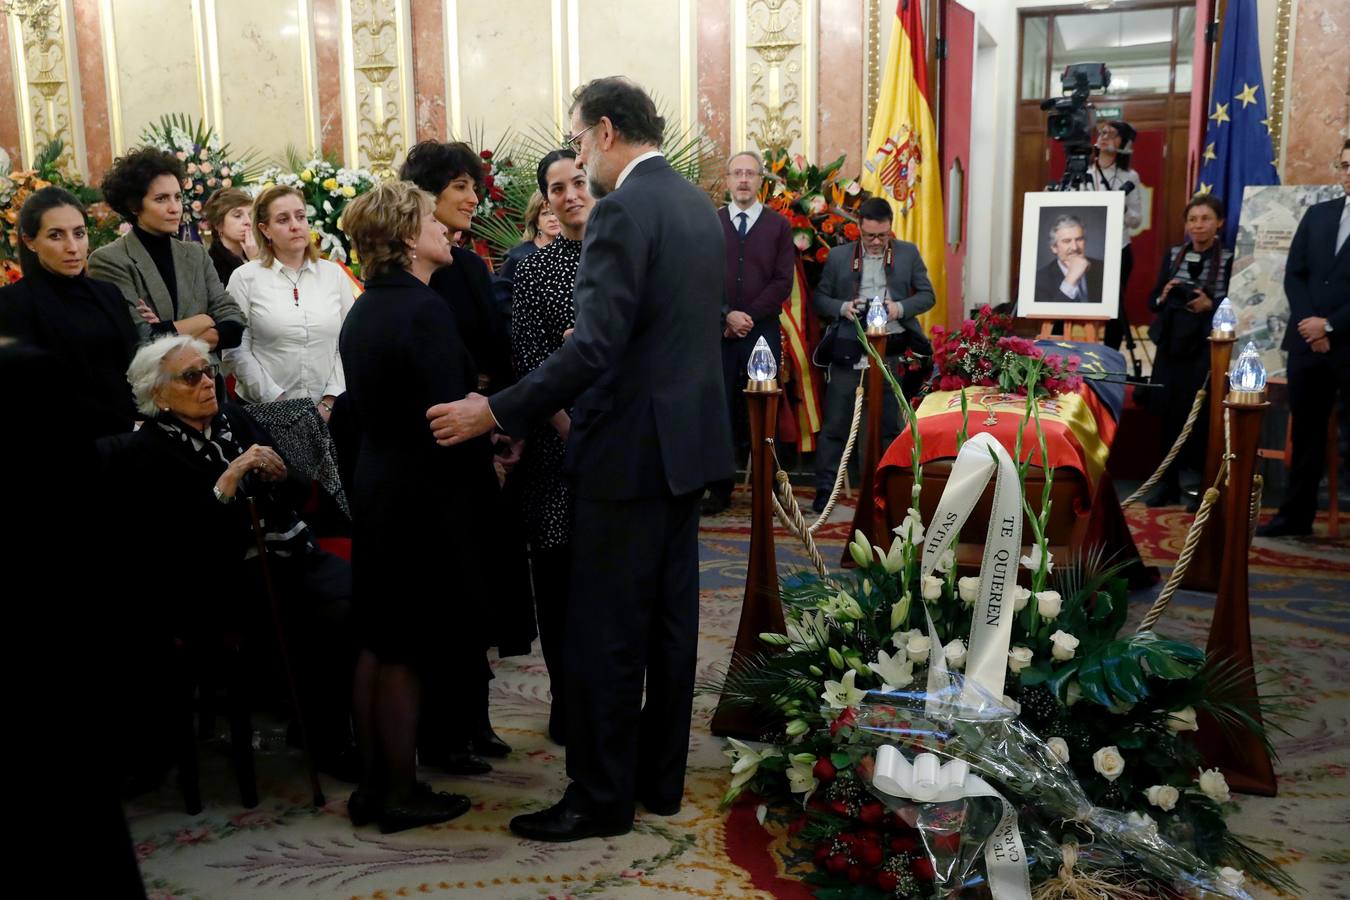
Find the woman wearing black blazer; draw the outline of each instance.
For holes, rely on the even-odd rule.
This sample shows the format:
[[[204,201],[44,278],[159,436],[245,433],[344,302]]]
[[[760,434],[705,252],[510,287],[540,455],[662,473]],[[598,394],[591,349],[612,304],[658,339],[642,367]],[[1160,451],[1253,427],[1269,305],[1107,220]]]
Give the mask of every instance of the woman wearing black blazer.
[[[137,346],[137,332],[126,312],[126,304],[116,286],[87,277],[88,240],[84,208],[73,195],[57,187],[46,187],[32,194],[22,207],[19,217],[21,280],[0,290],[0,334],[48,351],[66,367],[81,390],[70,399],[87,407],[79,414],[83,431],[95,437],[129,431],[136,416],[131,393],[124,374]]]
[[[446,229],[434,218],[432,198],[409,182],[388,181],[352,202],[344,212],[344,227],[364,264],[365,291],[344,322],[339,344],[359,444],[352,492],[354,597],[363,643],[354,698],[358,733],[365,773],[347,808],[354,825],[376,820],[385,833],[448,820],[468,810],[471,801],[462,795],[433,794],[415,781],[415,754],[423,682],[451,665],[483,661],[479,612],[493,602],[477,578],[490,534],[482,527],[481,512],[497,488],[490,443],[484,438],[447,451],[428,436],[425,409],[440,394],[462,397],[477,389],[477,370],[465,348],[453,312],[427,283],[436,268],[451,261]],[[463,717],[469,710],[460,707],[449,714]],[[463,189],[473,196],[471,178]]]

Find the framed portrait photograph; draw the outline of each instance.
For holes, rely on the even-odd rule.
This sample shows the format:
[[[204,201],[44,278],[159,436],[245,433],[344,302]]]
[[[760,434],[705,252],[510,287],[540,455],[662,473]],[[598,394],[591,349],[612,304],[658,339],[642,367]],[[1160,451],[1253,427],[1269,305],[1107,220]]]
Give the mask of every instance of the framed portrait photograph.
[[[1020,317],[1039,319],[1075,318],[1088,319],[1114,319],[1118,312],[1124,202],[1123,191],[1095,192],[1033,192],[1025,195],[1017,312]]]

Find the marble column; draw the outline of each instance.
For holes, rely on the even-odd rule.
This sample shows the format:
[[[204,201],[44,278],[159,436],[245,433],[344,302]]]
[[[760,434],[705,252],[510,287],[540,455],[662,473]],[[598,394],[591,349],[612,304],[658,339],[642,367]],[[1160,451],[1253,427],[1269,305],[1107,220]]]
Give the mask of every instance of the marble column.
[[[341,160],[344,155],[344,148],[340,37],[340,24],[337,0],[312,0],[311,18],[316,56],[321,144],[324,153],[336,155]]]
[[[1289,107],[1284,129],[1286,146],[1282,179],[1284,184],[1327,184],[1335,180],[1329,165],[1337,158],[1350,125],[1350,5],[1344,0],[1298,0],[1292,70],[1286,94]]]
[[[852,173],[859,169],[865,136],[863,130],[865,38],[863,0],[820,0],[818,82],[818,138],[817,163],[826,164],[844,153],[849,158],[843,171]]]
[[[78,63],[81,112],[83,118],[85,141],[85,167],[90,183],[98,184],[113,158],[103,44],[103,34],[99,4],[92,2],[79,2],[74,4],[74,51]]]
[[[412,51],[416,125],[415,132],[417,140],[434,139],[443,140],[446,136],[445,59],[444,0],[411,0]]]
[[[730,38],[731,25],[729,4],[724,0],[698,0],[697,15],[698,38],[697,43],[698,123],[708,138],[724,156],[742,149],[730,147],[730,113],[731,109],[730,78],[731,53]]]
[[[10,52],[9,22],[7,16],[0,16],[0,146],[8,155],[15,170],[21,168],[27,161],[22,158],[21,149],[20,131],[14,74],[15,61]]]

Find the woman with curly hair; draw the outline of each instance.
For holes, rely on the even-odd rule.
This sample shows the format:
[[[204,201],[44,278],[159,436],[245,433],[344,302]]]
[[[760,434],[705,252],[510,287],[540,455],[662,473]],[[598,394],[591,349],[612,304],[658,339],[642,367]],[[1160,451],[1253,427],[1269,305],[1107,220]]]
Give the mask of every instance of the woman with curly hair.
[[[207,250],[200,244],[177,240],[183,211],[182,182],[185,176],[181,161],[173,154],[151,147],[135,149],[114,161],[100,185],[108,204],[133,227],[114,242],[95,251],[89,258],[89,276],[115,284],[131,307],[131,315],[142,343],[156,335],[176,333],[200,338],[215,352],[238,346],[245,324],[244,315],[222,285]]]

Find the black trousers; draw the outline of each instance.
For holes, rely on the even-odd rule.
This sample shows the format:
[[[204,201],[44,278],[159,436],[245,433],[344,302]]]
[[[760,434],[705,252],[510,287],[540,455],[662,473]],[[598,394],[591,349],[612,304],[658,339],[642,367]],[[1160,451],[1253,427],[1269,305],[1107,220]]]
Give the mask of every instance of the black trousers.
[[[548,731],[552,737],[565,739],[567,724],[565,629],[572,574],[572,548],[570,544],[546,548],[531,548],[533,585],[536,617],[541,648],[550,680],[551,702]]]
[[[856,389],[865,371],[856,369],[849,365],[835,363],[830,366],[824,409],[824,420],[819,434],[816,455],[816,487],[818,492],[830,492],[835,481],[851,425]],[[899,406],[888,384],[882,381],[882,445],[883,453],[899,434],[903,426],[900,420]],[[854,476],[859,470],[866,433],[866,405],[850,465],[850,476]],[[907,397],[913,397],[917,390],[917,385],[910,385],[910,373],[906,372],[901,385]],[[889,358],[887,363],[893,373],[899,369],[897,358]]]
[[[1350,413],[1350,348],[1340,347],[1327,354],[1289,354],[1288,387],[1290,411],[1292,418],[1292,458],[1287,495],[1280,509],[1280,515],[1298,527],[1311,525],[1317,510],[1318,488],[1326,470],[1326,450],[1330,418],[1339,393],[1342,419]]]
[[[747,380],[747,366],[754,347],[759,338],[763,337],[770,347],[776,362],[781,369],[781,331],[778,316],[772,316],[757,322],[745,337],[737,339],[722,339],[723,372],[733,439],[733,465],[738,468],[747,459],[750,447],[750,439],[747,404],[744,392]],[[709,484],[710,493],[724,501],[730,498],[734,485],[734,477]]]
[[[566,658],[568,717],[567,770],[572,782],[565,797],[571,806],[609,822],[628,822],[633,817],[635,796],[661,804],[678,802],[683,792],[697,660],[699,491],[679,497],[614,501],[577,498],[573,544],[574,563],[566,624]]]

